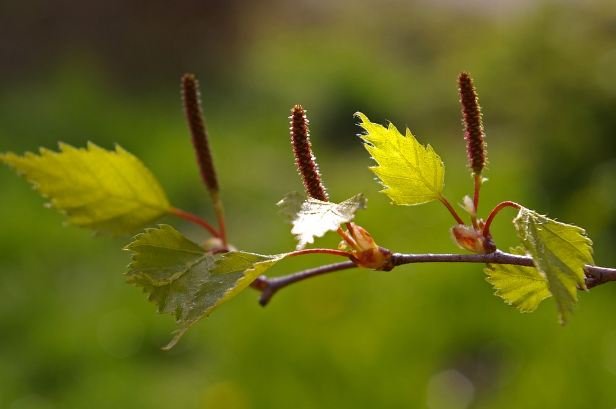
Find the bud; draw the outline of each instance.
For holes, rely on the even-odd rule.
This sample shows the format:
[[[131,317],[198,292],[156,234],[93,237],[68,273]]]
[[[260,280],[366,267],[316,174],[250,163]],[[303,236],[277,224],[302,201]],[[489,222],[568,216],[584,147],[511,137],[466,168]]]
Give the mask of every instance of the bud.
[[[230,245],[226,245],[221,238],[215,237],[211,237],[203,242],[202,246],[206,252],[213,254],[217,254],[235,251],[238,251],[234,246]]]
[[[360,226],[353,223],[349,223],[349,233],[355,243],[348,243],[353,249],[351,252],[353,260],[359,267],[369,268],[379,270],[388,271],[393,268],[391,257],[393,256],[390,251],[377,245],[370,233]]]
[[[496,249],[494,243],[488,238],[486,238],[480,230],[475,230],[473,227],[461,224],[459,224],[452,227],[451,231],[453,239],[459,247],[475,253],[485,254],[494,252]]]
[[[290,124],[290,131],[293,150],[298,171],[302,178],[306,193],[310,197],[323,201],[329,200],[325,187],[322,183],[318,167],[315,156],[313,155],[308,126],[309,122],[306,116],[305,111],[301,105],[296,105],[291,109]]]
[[[462,111],[467,153],[470,168],[476,176],[480,175],[487,162],[486,144],[484,140],[485,136],[482,121],[482,115],[477,94],[470,76],[466,73],[461,73],[458,78],[459,92]]]

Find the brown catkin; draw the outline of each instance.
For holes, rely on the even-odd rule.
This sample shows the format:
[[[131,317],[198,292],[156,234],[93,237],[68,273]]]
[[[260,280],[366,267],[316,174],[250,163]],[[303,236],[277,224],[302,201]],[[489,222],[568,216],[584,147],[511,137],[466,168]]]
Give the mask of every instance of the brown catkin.
[[[291,109],[290,124],[290,132],[292,145],[298,172],[302,178],[305,189],[308,196],[323,201],[329,200],[325,187],[322,183],[318,167],[315,156],[313,155],[308,126],[309,122],[306,116],[306,112],[301,105],[296,105]]]
[[[482,115],[476,91],[473,85],[473,81],[469,74],[464,72],[459,75],[458,81],[464,128],[467,153],[470,168],[472,169],[474,175],[480,175],[487,162],[487,155],[485,139],[485,135],[482,122]]]
[[[199,87],[196,77],[192,74],[185,74],[182,78],[182,95],[185,114],[190,130],[192,138],[192,142],[195,150],[202,178],[212,196],[216,195],[219,191],[219,187],[217,178],[209,145],[207,131],[205,127],[201,105]]]

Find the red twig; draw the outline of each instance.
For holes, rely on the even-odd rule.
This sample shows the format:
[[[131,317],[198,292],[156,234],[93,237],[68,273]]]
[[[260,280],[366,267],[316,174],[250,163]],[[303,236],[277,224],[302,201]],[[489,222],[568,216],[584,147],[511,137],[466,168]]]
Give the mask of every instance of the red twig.
[[[191,222],[200,226],[204,228],[209,231],[212,236],[219,238],[221,238],[221,234],[212,226],[209,223],[198,216],[180,209],[176,208],[172,208],[170,213],[178,217]]]

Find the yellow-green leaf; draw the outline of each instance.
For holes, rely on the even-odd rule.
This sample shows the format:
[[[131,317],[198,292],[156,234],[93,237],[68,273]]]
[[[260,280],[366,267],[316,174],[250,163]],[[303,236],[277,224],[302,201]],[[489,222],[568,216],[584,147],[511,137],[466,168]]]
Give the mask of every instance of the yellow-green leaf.
[[[363,194],[358,194],[340,203],[326,202],[311,198],[306,199],[302,203],[298,193],[291,193],[277,203],[283,213],[292,221],[293,226],[291,231],[296,237],[298,241],[297,249],[300,249],[313,242],[315,237],[321,237],[329,231],[336,231],[341,224],[352,221],[357,210],[366,208],[367,200]]]
[[[85,148],[80,149],[61,143],[57,152],[41,148],[38,154],[28,152],[22,156],[11,153],[0,154],[0,160],[12,168],[30,182],[42,196],[49,199],[52,206],[67,216],[68,222],[75,225],[113,234],[123,234],[132,232],[155,220],[169,211],[171,207],[161,185],[139,159],[117,145],[114,151],[105,150],[91,143]]]
[[[545,276],[535,268],[515,265],[495,264],[488,264],[484,271],[487,275],[486,280],[495,288],[495,294],[503,299],[507,304],[512,305],[522,312],[533,312],[543,300],[551,296],[548,286],[548,282]],[[526,255],[525,249],[518,247],[510,250],[511,254]]]
[[[287,253],[275,255],[263,255],[247,252],[236,251],[223,254],[217,261],[216,265],[213,272],[217,274],[226,274],[241,273],[242,277],[237,281],[234,287],[225,293],[225,297],[219,303],[223,302],[239,293],[250,285],[253,281],[272,267],[279,261],[286,257]]]
[[[577,294],[578,288],[586,290],[584,268],[586,264],[593,264],[592,251],[592,242],[586,235],[585,230],[579,227],[555,221],[526,208],[521,208],[513,222],[524,247],[533,259],[538,270],[544,274],[547,280],[549,290],[554,297],[558,308],[560,322],[564,324],[572,314],[577,300]]]
[[[269,256],[240,252],[232,252],[221,255],[214,255],[207,253],[199,246],[185,237],[171,226],[162,225],[156,228],[151,228],[138,235],[125,249],[133,254],[126,275],[128,282],[142,288],[148,295],[149,300],[157,305],[159,312],[174,315],[178,328],[175,332],[174,336],[165,349],[172,348],[189,328],[203,318],[207,317],[217,306],[230,299],[249,286],[252,281],[286,255]]]
[[[361,120],[360,126],[367,132],[361,135],[365,147],[378,165],[370,168],[376,175],[384,187],[382,191],[397,205],[416,205],[429,202],[440,198],[444,185],[444,165],[441,159],[430,145],[424,146],[419,143],[409,130],[403,136],[391,122],[387,128],[379,124],[373,123],[362,113],[355,113]]]

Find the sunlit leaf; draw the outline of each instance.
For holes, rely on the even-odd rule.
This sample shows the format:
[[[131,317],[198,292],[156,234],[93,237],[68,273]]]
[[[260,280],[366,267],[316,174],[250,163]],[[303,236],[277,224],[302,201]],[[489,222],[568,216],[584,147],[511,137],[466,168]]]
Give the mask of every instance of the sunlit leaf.
[[[121,234],[133,232],[168,212],[171,207],[164,192],[159,183],[139,159],[118,146],[112,151],[103,149],[91,143],[85,148],[80,149],[60,143],[59,152],[43,149],[37,154],[28,152],[22,156],[12,153],[0,154],[0,160],[12,168],[30,182],[41,195],[49,199],[52,206],[67,216],[69,223],[99,231],[115,234]]]
[[[300,211],[304,202],[306,198],[303,194],[296,192],[290,192],[283,197],[277,204],[280,210],[280,212],[289,223],[292,223],[295,218]]]
[[[533,259],[537,269],[543,273],[547,279],[550,292],[554,297],[558,307],[560,321],[564,324],[573,312],[577,299],[578,288],[586,289],[584,277],[584,265],[593,264],[592,251],[592,242],[586,235],[585,230],[577,226],[566,224],[550,219],[531,210],[522,207],[514,221],[518,235],[527,251]]]
[[[126,249],[132,253],[132,259],[126,274],[128,282],[140,287],[148,294],[149,300],[156,304],[160,313],[174,314],[178,328],[173,338],[165,348],[169,349],[175,345],[186,331],[195,323],[210,314],[217,306],[230,299],[249,286],[252,281],[285,256],[284,255],[266,256],[249,253],[233,252],[217,255],[206,253],[202,248],[185,237],[171,226],[161,225],[136,236]]]
[[[384,187],[382,191],[397,205],[416,205],[429,202],[440,198],[444,185],[444,165],[442,161],[430,145],[424,146],[419,143],[409,130],[403,136],[391,122],[387,128],[379,124],[373,123],[363,113],[355,113],[361,121],[360,125],[367,133],[359,135],[364,142],[364,146],[378,165],[370,168],[380,180]]]
[[[543,300],[551,296],[546,277],[535,268],[515,265],[495,264],[488,264],[484,271],[487,275],[486,280],[495,288],[495,294],[503,299],[507,304],[512,305],[522,312],[533,312]],[[511,254],[526,255],[525,249],[519,247],[510,249]]]
[[[297,249],[300,249],[313,242],[315,237],[321,237],[329,231],[336,231],[341,224],[352,221],[357,210],[366,208],[367,200],[363,194],[358,194],[340,203],[326,202],[311,198],[306,199],[299,205],[297,193],[291,193],[281,200],[278,204],[281,208],[281,212],[289,217],[292,221],[293,226],[291,231],[296,237],[298,241]]]

